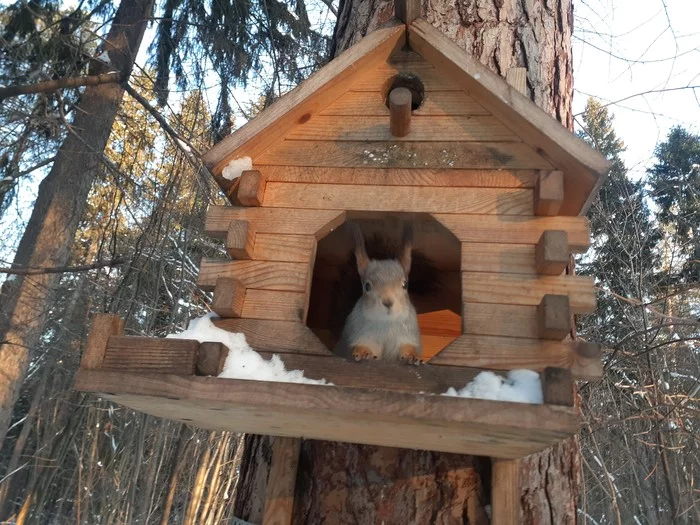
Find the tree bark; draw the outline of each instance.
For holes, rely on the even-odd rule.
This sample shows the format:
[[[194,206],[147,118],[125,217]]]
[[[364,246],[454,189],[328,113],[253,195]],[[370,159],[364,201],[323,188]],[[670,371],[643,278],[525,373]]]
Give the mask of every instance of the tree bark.
[[[489,523],[484,507],[490,500],[490,461],[470,456],[314,441],[306,441],[302,449],[296,492],[294,524],[337,523],[438,524]],[[571,0],[536,2],[516,0],[435,0],[424,2],[422,16],[491,69],[505,77],[508,67],[527,67],[527,95],[571,130],[573,123],[571,110],[572,88],[571,38],[573,15]],[[576,504],[579,486],[579,461],[577,440],[573,438],[522,461],[522,523],[543,525],[576,523]],[[393,2],[385,0],[341,0],[332,49],[336,55],[393,16]],[[265,437],[248,436],[237,497],[236,516],[254,522],[258,515],[251,506],[261,489],[256,487],[269,471],[269,455],[262,453],[268,441]]]
[[[69,261],[75,234],[91,185],[100,167],[102,155],[124,92],[123,86],[117,82],[87,87],[82,95],[67,137],[58,152],[50,172],[40,185],[38,195],[32,214],[17,251],[13,266],[21,268],[44,268],[65,267]],[[52,291],[60,278],[57,274],[19,275],[6,281],[0,292],[0,443],[4,439],[15,403],[33,351],[40,341]],[[153,5],[153,0],[122,0],[104,44],[110,59],[110,65],[94,61],[89,75],[100,75],[116,69],[125,79],[130,75]]]

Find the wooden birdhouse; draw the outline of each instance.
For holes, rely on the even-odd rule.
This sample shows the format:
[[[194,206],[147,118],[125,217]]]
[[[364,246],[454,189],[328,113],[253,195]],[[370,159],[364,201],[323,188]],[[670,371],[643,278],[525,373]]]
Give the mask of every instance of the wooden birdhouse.
[[[609,162],[521,94],[516,70],[510,83],[490,71],[422,19],[406,24],[396,21],[368,35],[210,151],[203,158],[228,193],[233,205],[210,208],[206,223],[207,234],[225,240],[230,259],[202,260],[199,285],[212,293],[217,327],[245,334],[248,343],[265,357],[278,353],[288,368],[304,370],[307,377],[327,379],[329,386],[201,377],[219,373],[226,351],[219,345],[184,340],[123,337],[118,318],[101,317],[91,335],[77,380],[77,389],[102,393],[117,402],[154,415],[180,420],[205,428],[515,458],[540,450],[577,433],[579,421],[573,402],[573,381],[595,378],[602,373],[598,346],[571,338],[573,314],[593,312],[596,304],[593,280],[567,271],[571,254],[585,252],[589,245],[589,221],[583,216],[609,168]],[[334,357],[330,350],[338,336],[338,302],[353,267],[347,264],[354,243],[342,224],[353,219],[370,240],[375,233],[397,241],[402,223],[413,224],[415,252],[423,255],[426,278],[422,289],[409,290],[417,310],[426,364],[419,367],[382,362],[356,363]],[[520,367],[542,372],[543,405],[440,396],[450,387],[461,387],[483,369],[503,373]],[[222,177],[248,157],[252,165],[232,181]]]

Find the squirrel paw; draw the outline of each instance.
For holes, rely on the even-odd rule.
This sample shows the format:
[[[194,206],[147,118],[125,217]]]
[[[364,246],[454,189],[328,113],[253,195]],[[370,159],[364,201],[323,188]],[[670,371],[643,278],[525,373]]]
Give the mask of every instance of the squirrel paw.
[[[353,346],[352,355],[355,361],[359,361],[373,359],[377,359],[378,357],[368,346],[358,345],[354,347]]]
[[[400,361],[404,362],[410,365],[419,365],[423,363],[421,359],[417,354],[417,347],[410,345],[403,345],[400,349],[399,353],[400,357]]]

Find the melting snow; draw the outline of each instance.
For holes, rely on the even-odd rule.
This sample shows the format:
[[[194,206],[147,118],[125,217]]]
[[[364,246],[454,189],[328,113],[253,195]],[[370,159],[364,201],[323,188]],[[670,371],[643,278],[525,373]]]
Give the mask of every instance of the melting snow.
[[[489,371],[481,372],[469,383],[463,388],[459,390],[451,387],[442,395],[446,396],[472,398],[535,404],[543,404],[543,398],[539,373],[532,370],[521,369],[508,372],[508,377],[504,378]]]
[[[222,174],[223,177],[228,180],[233,180],[237,178],[241,175],[243,171],[252,170],[252,159],[249,157],[240,157],[242,158],[235,159],[228,163],[228,165],[223,169]]]

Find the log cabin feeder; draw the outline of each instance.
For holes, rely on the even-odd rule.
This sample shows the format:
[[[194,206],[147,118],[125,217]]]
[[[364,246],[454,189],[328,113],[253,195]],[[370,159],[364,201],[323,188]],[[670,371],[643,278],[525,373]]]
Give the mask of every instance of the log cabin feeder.
[[[278,354],[289,369],[303,369],[307,377],[328,380],[331,386],[217,378],[228,352],[222,344],[186,340],[123,336],[123,321],[108,314],[95,318],[75,383],[78,390],[92,392],[137,410],[204,428],[280,436],[277,452],[288,461],[289,450],[298,450],[298,437],[489,456],[493,458],[492,491],[494,523],[516,523],[519,500],[517,459],[567,439],[579,430],[579,417],[573,401],[573,382],[602,376],[599,345],[572,338],[572,315],[593,312],[597,303],[592,278],[571,274],[570,255],[588,250],[590,226],[585,215],[610,166],[607,160],[538,107],[523,92],[525,82],[510,82],[492,72],[416,14],[411,2],[398,2],[396,19],[368,35],[205,154],[204,160],[232,203],[208,209],[206,234],[225,241],[230,259],[202,259],[198,284],[212,293],[216,327],[245,334],[248,343],[265,357]],[[356,219],[366,234],[397,236],[402,222],[413,222],[415,252],[423,253],[434,277],[427,289],[410,294],[417,308],[426,364],[416,367],[379,361],[355,363],[333,356],[330,351],[344,319],[333,318],[333,301],[343,280],[348,278],[347,261],[354,245],[342,223]],[[441,396],[450,387],[461,388],[483,369],[501,373],[521,367],[541,372],[544,404],[529,404]],[[253,167],[231,181],[222,176],[230,161],[250,157]],[[507,77],[525,79],[523,70]]]

